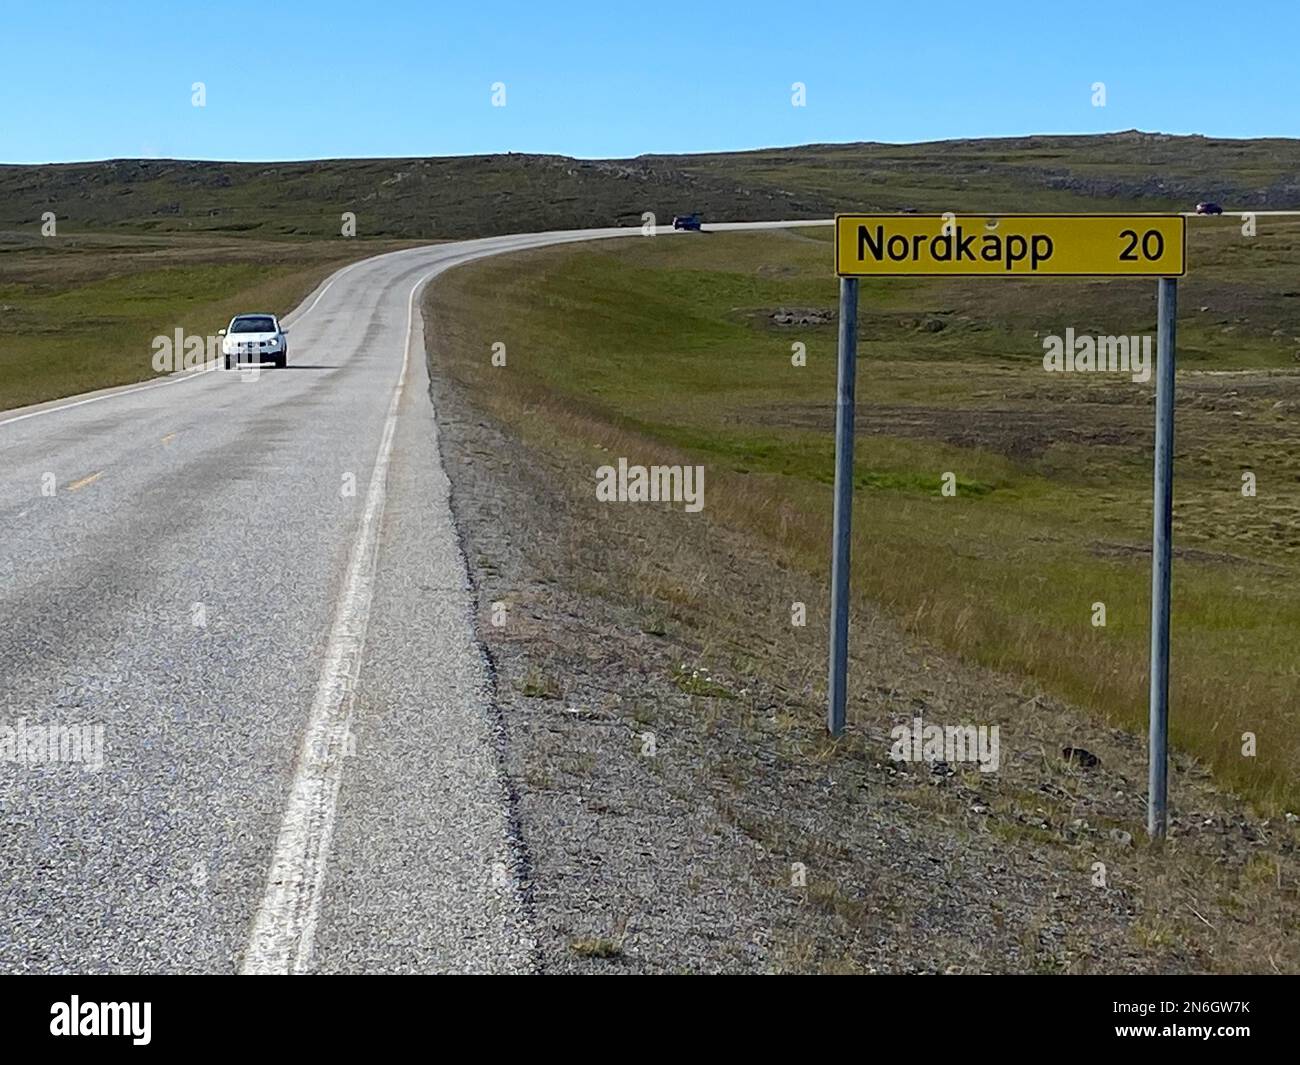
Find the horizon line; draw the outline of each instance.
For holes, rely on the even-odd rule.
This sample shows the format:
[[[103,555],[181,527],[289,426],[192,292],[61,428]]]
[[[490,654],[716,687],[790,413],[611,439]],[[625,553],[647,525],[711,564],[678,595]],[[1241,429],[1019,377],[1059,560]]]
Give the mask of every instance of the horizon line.
[[[1180,133],[1131,128],[1083,133],[1044,132],[937,138],[913,141],[897,140],[812,141],[794,144],[772,144],[753,147],[676,151],[646,151],[634,155],[614,156],[576,155],[555,151],[527,151],[461,152],[442,154],[333,155],[286,158],[247,159],[169,156],[112,156],[96,158],[31,161],[0,161],[2,167],[75,166],[126,162],[147,163],[199,163],[241,165],[263,165],[367,161],[489,158],[519,156],[568,159],[580,162],[622,162],[665,157],[681,158],[717,155],[738,155],[820,148],[847,148],[860,146],[909,147],[979,142],[1018,141],[1037,139],[1100,139],[1127,136],[1238,142],[1251,141],[1300,141],[1300,137],[1280,135],[1250,136],[1223,136],[1197,132]]]

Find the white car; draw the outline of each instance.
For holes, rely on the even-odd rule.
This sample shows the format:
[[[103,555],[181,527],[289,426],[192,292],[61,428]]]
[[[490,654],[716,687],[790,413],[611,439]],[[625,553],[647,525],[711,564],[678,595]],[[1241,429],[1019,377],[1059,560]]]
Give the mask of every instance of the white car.
[[[240,361],[256,364],[269,361],[281,369],[287,365],[287,331],[282,329],[276,315],[259,313],[238,315],[233,318],[227,328],[219,331],[222,341],[222,352],[227,370]]]

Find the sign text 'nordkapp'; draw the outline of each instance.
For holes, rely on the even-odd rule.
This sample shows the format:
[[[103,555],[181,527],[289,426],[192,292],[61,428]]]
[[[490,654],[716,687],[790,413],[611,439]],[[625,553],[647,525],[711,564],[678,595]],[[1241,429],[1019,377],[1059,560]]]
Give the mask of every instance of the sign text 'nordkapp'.
[[[945,215],[935,216],[901,215],[841,215],[836,217],[836,272],[841,276],[1000,276],[1023,277],[1078,276],[1181,276],[1185,271],[1185,219],[1180,215]]]

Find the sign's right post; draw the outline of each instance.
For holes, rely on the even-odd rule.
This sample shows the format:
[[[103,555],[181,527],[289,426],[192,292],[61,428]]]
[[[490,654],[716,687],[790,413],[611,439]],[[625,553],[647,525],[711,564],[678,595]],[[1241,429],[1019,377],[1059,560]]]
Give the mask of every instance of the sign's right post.
[[[1150,839],[1164,839],[1167,825],[1168,708],[1171,574],[1175,367],[1175,342],[1177,291],[1175,277],[1161,277],[1158,282],[1158,317],[1156,382],[1156,431],[1154,464],[1149,731],[1149,778],[1147,828]]]

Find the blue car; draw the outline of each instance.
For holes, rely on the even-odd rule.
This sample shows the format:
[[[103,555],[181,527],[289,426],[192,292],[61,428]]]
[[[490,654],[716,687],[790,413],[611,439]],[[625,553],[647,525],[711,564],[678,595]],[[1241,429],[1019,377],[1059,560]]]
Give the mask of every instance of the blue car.
[[[674,230],[692,230],[697,231],[701,230],[701,222],[698,214],[691,214],[687,215],[676,215],[673,219],[673,226]]]

